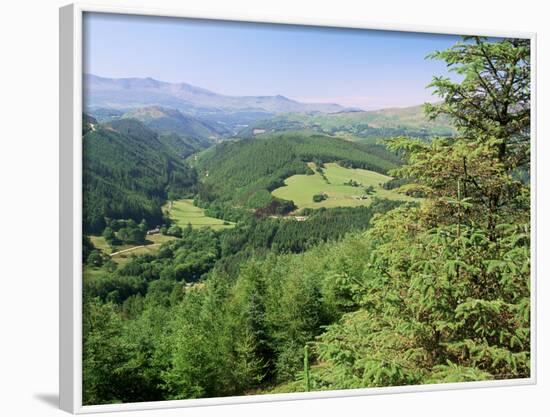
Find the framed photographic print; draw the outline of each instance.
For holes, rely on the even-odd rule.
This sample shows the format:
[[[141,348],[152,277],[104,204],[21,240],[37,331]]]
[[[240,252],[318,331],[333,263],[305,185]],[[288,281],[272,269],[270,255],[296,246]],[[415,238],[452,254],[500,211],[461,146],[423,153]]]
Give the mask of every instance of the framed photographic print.
[[[447,28],[399,27],[328,21],[275,21],[268,16],[252,17],[203,15],[172,11],[72,5],[60,9],[60,400],[62,409],[76,413],[205,405],[526,384],[535,383],[535,203],[535,35],[527,33],[495,33]]]

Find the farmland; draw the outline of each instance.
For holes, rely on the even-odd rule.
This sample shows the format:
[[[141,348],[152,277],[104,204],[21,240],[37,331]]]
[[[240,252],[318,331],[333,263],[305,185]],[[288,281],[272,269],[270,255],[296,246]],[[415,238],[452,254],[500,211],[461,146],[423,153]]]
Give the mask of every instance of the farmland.
[[[215,218],[206,216],[203,209],[193,205],[193,201],[190,199],[183,199],[181,200],[173,201],[166,204],[163,209],[170,219],[182,228],[187,227],[189,223],[194,228],[204,228],[209,227],[215,230],[225,229],[233,227],[233,224],[229,222]]]
[[[389,190],[384,189],[380,186],[391,179],[389,176],[363,169],[354,169],[342,167],[335,163],[328,163],[324,165],[323,172],[325,179],[316,169],[315,164],[309,162],[308,166],[314,171],[314,175],[293,175],[285,180],[285,186],[275,189],[272,193],[275,197],[293,201],[300,208],[322,208],[366,206],[370,205],[375,197],[392,200],[415,201],[414,198]],[[326,199],[319,202],[313,202],[313,195],[324,194]],[[366,196],[365,188],[371,186],[373,191]],[[354,182],[355,186],[349,185],[349,181]]]

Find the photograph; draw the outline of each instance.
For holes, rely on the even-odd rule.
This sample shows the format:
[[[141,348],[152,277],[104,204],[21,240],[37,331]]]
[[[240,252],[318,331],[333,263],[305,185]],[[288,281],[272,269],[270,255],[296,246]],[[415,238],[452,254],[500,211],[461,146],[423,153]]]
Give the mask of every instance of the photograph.
[[[84,11],[82,18],[82,130],[74,140],[82,142],[82,215],[82,238],[81,390],[83,406],[414,386],[427,387],[444,384],[531,380],[534,372],[532,342],[532,154],[531,85],[532,39],[523,38],[259,22]]]

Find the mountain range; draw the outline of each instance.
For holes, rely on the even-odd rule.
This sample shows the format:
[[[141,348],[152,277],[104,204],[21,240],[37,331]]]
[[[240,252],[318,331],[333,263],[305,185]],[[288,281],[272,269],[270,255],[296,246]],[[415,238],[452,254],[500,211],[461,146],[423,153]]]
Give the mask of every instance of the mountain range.
[[[84,100],[86,109],[102,107],[106,108],[125,109],[155,105],[174,108],[190,114],[204,114],[222,112],[258,112],[262,113],[313,112],[321,112],[328,113],[344,111],[346,108],[337,104],[327,103],[302,103],[281,95],[269,96],[232,96],[219,94],[212,91],[185,83],[172,83],[156,80],[152,78],[109,78],[86,74],[84,78]]]
[[[137,119],[155,131],[204,140],[213,143],[229,137],[251,137],[264,133],[272,133],[293,130],[309,130],[328,135],[363,137],[387,137],[403,135],[428,138],[435,135],[448,136],[453,134],[454,130],[446,119],[431,121],[425,117],[422,106],[366,111],[328,103],[302,103],[280,95],[270,96],[228,96],[186,83],[170,83],[149,78],[109,78],[86,74],[84,78],[84,110],[102,123],[124,118]]]

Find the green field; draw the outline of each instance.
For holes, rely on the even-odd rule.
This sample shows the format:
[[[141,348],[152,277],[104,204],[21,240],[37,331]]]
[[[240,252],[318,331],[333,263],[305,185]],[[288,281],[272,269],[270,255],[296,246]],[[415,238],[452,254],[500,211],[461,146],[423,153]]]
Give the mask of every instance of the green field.
[[[271,193],[276,197],[287,200],[292,200],[300,208],[319,208],[323,207],[330,208],[337,207],[370,205],[375,197],[392,200],[413,201],[418,200],[391,190],[386,190],[379,186],[392,178],[369,170],[344,168],[335,163],[326,163],[324,171],[328,184],[316,170],[314,175],[293,175],[285,180],[285,186],[276,189]],[[320,202],[313,202],[313,195],[325,193],[328,199]],[[374,192],[365,199],[359,198],[365,194],[365,189],[368,185],[374,187]],[[344,184],[352,179],[361,185],[356,187]],[[314,163],[309,163],[310,168],[315,169]]]
[[[146,238],[145,244],[141,245],[129,244],[119,245],[113,248],[110,247],[102,236],[90,236],[91,241],[95,247],[111,257],[112,260],[118,264],[125,264],[130,258],[133,255],[153,254],[157,252],[161,245],[161,244],[177,238],[170,236],[158,234],[153,235],[147,235]],[[94,268],[90,267],[88,272],[93,274]]]
[[[112,251],[111,247],[108,244],[103,237],[104,236],[96,236],[92,235],[91,237],[90,235],[90,239],[95,248],[99,249],[100,250],[106,254],[110,254]]]
[[[83,268],[83,281],[90,281],[94,280],[103,275],[109,274],[108,273],[108,272],[101,268],[91,267],[93,266],[88,265],[84,265]]]
[[[189,223],[195,228],[211,227],[212,229],[217,230],[233,227],[235,224],[228,222],[224,222],[224,220],[206,216],[203,209],[193,205],[193,201],[190,199],[183,199],[168,203],[164,206],[164,210],[175,223],[182,228],[186,228]]]
[[[100,250],[104,253],[108,255],[137,246],[138,245],[132,244],[123,244],[112,247],[108,244],[103,236],[99,236],[91,235],[90,239],[94,247]],[[150,244],[155,243],[151,237],[152,236],[147,236],[147,240],[146,244]]]
[[[155,254],[161,246],[162,243],[175,239],[175,237],[158,234],[147,236],[145,245],[123,245],[115,247],[113,251],[102,236],[89,236],[96,248],[111,256],[111,259],[118,265],[123,265],[129,261],[133,255]],[[103,268],[98,268],[88,265],[84,265],[83,270],[83,276],[85,280],[91,280],[96,278],[101,275],[108,274]],[[127,250],[126,252],[120,253],[116,253],[117,252]],[[114,255],[110,253],[115,253]]]
[[[157,252],[161,246],[161,244],[177,238],[170,236],[159,234],[155,234],[153,235],[147,235],[146,240],[146,244],[141,246],[139,245],[130,247],[128,251],[121,253],[116,254],[111,256],[111,259],[120,265],[126,263],[130,259],[132,255],[136,255],[153,254]],[[121,247],[116,249],[116,253],[117,252],[125,249]]]

